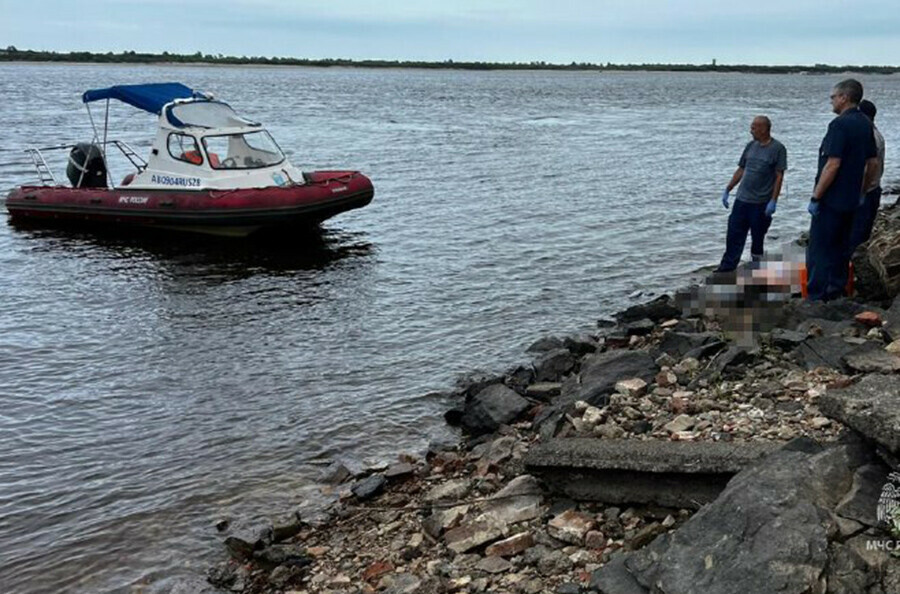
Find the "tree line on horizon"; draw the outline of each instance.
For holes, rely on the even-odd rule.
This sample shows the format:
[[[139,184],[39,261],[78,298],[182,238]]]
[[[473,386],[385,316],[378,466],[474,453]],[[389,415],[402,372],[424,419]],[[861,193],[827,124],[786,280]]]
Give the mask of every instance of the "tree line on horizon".
[[[319,59],[254,56],[228,56],[220,54],[204,54],[200,51],[190,54],[181,54],[164,51],[160,53],[148,53],[131,51],[98,53],[92,52],[64,52],[33,50],[19,50],[14,45],[0,50],[0,62],[26,61],[31,62],[125,63],[142,64],[175,63],[196,64],[299,66],[324,67],[454,69],[471,70],[550,70],[711,72],[782,73],[801,73],[830,74],[848,71],[879,74],[892,74],[900,71],[898,66],[849,65],[837,66],[824,64],[765,66],[759,65],[717,64],[715,60],[707,64],[677,64],[655,63],[629,64],[573,62],[566,64],[551,63],[543,61],[510,62],[456,61],[450,59],[443,61],[357,60],[339,58]]]

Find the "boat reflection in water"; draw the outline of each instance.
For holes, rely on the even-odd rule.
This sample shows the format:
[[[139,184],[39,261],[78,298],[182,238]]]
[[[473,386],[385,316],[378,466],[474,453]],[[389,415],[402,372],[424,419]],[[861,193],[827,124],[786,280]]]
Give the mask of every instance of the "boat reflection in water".
[[[73,228],[67,225],[48,226],[44,223],[37,224],[12,218],[9,223],[13,231],[32,240],[31,249],[36,251],[61,252],[71,256],[78,255],[83,257],[154,265],[169,275],[189,275],[204,282],[226,282],[260,275],[285,276],[301,272],[325,271],[337,267],[343,269],[364,268],[372,262],[375,249],[364,233],[314,227],[301,236],[263,235],[239,239],[189,234],[166,235],[154,230],[113,228],[107,227],[92,229]]]

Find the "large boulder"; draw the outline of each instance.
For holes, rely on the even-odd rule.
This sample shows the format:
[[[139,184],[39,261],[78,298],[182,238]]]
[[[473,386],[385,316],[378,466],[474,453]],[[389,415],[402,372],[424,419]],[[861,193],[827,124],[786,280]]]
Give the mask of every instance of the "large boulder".
[[[669,332],[664,337],[659,346],[660,350],[677,359],[681,359],[690,353],[697,358],[701,358],[696,356],[698,349],[702,351],[704,346],[709,345],[714,345],[713,349],[713,353],[721,349],[724,345],[721,339],[721,335],[713,333],[699,333]],[[701,356],[709,356],[710,353],[703,352]]]
[[[796,326],[795,330],[806,335],[813,334],[811,335],[836,336],[841,336],[850,329],[856,327],[855,320],[851,317],[843,320],[832,320],[821,318],[810,318],[800,323]]]
[[[229,528],[229,533],[224,542],[232,558],[237,561],[242,562],[250,558],[254,552],[272,543],[274,539],[274,532],[272,524],[268,519],[249,519],[238,523]]]
[[[682,314],[682,309],[667,295],[663,295],[647,303],[629,307],[623,312],[616,315],[617,320],[624,323],[632,322],[646,318],[658,323],[658,322],[674,318],[680,318]]]
[[[757,354],[746,347],[738,346],[731,346],[716,358],[714,367],[716,371],[720,373],[724,372],[727,368],[740,365],[752,361]]]
[[[580,385],[575,393],[575,400],[582,400],[596,406],[601,406],[605,404],[608,395],[614,391],[617,382],[624,379],[640,378],[649,383],[652,381],[659,369],[653,359],[648,353],[641,351],[627,351],[617,350],[585,357],[582,362],[580,377]]]
[[[844,361],[849,368],[855,371],[866,373],[895,373],[900,372],[900,356],[887,351],[877,346],[876,348],[862,352],[851,353],[844,357]]]
[[[890,308],[885,312],[883,317],[884,323],[883,329],[888,335],[891,340],[895,340],[900,339],[900,297],[894,298],[894,300]]]
[[[862,534],[849,539],[844,543],[833,542],[829,548],[830,561],[825,578],[828,588],[828,594],[888,593],[898,592],[895,584],[892,588],[890,576],[891,570],[897,571],[899,563],[892,559],[888,552],[875,549],[871,546],[873,540],[871,535]]]
[[[456,383],[457,388],[456,393],[460,393],[468,399],[490,385],[503,383],[505,377],[481,371],[474,371],[457,378]]]
[[[535,353],[542,353],[551,351],[555,349],[564,348],[564,344],[561,338],[553,336],[547,336],[539,339],[530,345],[526,350],[526,352]]]
[[[850,319],[857,314],[867,310],[866,306],[845,298],[826,302],[802,300],[797,300],[789,302],[782,307],[777,325],[782,328],[795,329],[808,320],[815,319],[823,319],[838,322]]]
[[[782,328],[774,328],[770,334],[770,341],[775,347],[785,351],[791,351],[804,341],[807,337],[806,333],[796,331]]]
[[[536,360],[534,364],[534,380],[540,382],[557,381],[572,371],[576,363],[576,358],[569,350],[562,348],[549,350]]]
[[[824,414],[852,428],[869,439],[879,444],[896,456],[900,456],[900,376],[873,374],[864,377],[857,383],[840,390],[830,390],[820,398],[819,407]]]
[[[870,450],[859,444],[847,444],[824,449],[807,440],[793,443],[735,476],[718,499],[698,512],[677,531],[659,537],[649,545],[595,572],[591,581],[591,587],[603,593],[646,594],[650,592],[724,594],[739,592],[746,594],[804,594],[823,591],[821,582],[829,565],[829,535],[836,532],[832,510],[852,487],[855,470],[870,460]]]
[[[596,351],[599,346],[598,340],[592,336],[587,334],[580,334],[571,336],[564,337],[564,347],[577,356],[582,356]]]
[[[889,469],[884,465],[877,462],[860,467],[855,473],[852,487],[835,509],[836,513],[840,516],[870,527],[878,526],[877,514],[880,497],[889,478]]]
[[[865,361],[861,358],[863,354],[878,350],[883,350],[880,345],[872,341],[868,341],[861,344],[852,343],[840,336],[821,336],[807,338],[799,347],[797,352],[801,360],[808,369],[813,369],[817,367],[829,367],[845,373],[851,371],[851,367],[847,362],[849,357],[851,361]]]
[[[852,258],[857,279],[856,288],[860,296],[872,300],[892,299],[900,294],[900,209],[896,205],[882,210],[877,217],[870,240],[859,247]]]
[[[279,544],[269,546],[254,553],[253,558],[257,563],[265,567],[273,568],[282,565],[301,567],[311,564],[312,560],[306,551],[306,547],[295,544]]]
[[[497,430],[501,425],[511,423],[530,407],[530,402],[506,386],[499,384],[492,384],[480,391],[467,401],[460,422],[464,429],[473,434],[490,433]]]
[[[357,482],[351,488],[351,492],[360,500],[367,500],[372,498],[379,494],[382,490],[387,481],[385,477],[381,474],[375,474]]]

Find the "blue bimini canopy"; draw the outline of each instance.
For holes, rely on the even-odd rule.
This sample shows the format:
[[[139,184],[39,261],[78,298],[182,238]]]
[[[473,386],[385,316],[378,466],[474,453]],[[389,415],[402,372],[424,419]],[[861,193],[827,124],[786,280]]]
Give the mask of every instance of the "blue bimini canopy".
[[[163,106],[177,99],[184,99],[205,96],[180,83],[154,83],[152,84],[130,85],[119,85],[103,89],[88,90],[83,95],[83,102],[87,103],[105,99],[116,99],[148,112],[160,114]]]

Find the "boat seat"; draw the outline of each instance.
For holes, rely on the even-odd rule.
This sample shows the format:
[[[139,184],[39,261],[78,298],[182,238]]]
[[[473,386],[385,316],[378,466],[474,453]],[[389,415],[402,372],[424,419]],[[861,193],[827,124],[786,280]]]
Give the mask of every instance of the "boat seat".
[[[192,164],[198,165],[202,164],[203,160],[201,154],[197,151],[190,150],[192,151],[183,152],[180,158]]]
[[[208,154],[210,165],[214,168],[218,168],[220,164],[219,156],[215,153],[209,152]]]
[[[121,186],[125,186],[129,185],[133,181],[135,177],[135,173],[130,173],[126,175],[125,176],[121,182]]]

